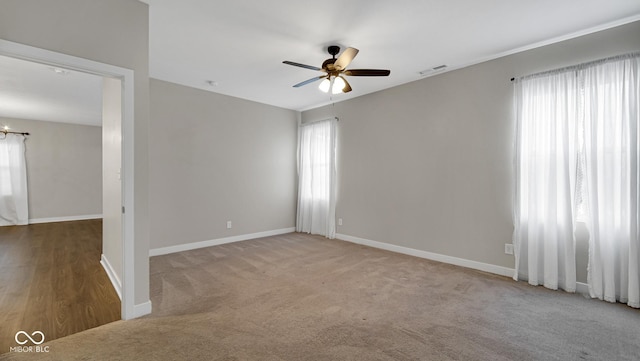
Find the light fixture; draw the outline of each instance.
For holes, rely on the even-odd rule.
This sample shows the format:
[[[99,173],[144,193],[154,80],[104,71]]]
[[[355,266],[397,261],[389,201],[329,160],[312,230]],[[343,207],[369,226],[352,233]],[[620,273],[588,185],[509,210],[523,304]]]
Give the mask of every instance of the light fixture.
[[[339,76],[338,76],[334,78],[332,89],[332,93],[335,94],[342,93],[344,88],[346,84],[343,78]]]
[[[320,82],[319,89],[323,92],[327,93],[329,91],[331,84],[331,80],[330,82],[329,78],[325,78],[321,83]]]
[[[345,88],[346,84],[345,80],[340,76],[329,76],[320,83],[319,88],[323,93],[328,93],[330,89],[333,94],[343,93]]]

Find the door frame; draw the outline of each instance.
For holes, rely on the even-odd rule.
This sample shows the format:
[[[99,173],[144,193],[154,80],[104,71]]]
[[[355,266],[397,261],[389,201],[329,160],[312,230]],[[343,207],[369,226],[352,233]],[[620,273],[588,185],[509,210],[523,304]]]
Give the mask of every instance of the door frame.
[[[122,228],[122,263],[121,316],[124,320],[142,316],[136,313],[135,300],[135,266],[134,227],[135,223],[134,192],[134,74],[133,70],[81,58],[0,39],[0,55],[79,71],[104,77],[117,78],[121,80],[122,88],[122,105],[121,130],[122,140],[121,147],[122,161],[122,203],[123,207]]]

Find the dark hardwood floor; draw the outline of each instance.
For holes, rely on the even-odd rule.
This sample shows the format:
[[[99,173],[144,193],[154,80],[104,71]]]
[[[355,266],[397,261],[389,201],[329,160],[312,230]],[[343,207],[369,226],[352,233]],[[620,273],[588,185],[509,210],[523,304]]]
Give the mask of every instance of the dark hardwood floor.
[[[0,354],[8,352],[10,347],[17,346],[15,339],[16,332],[22,330],[30,334],[35,331],[44,332],[46,342],[120,319],[120,301],[100,263],[102,243],[102,220],[88,220],[18,226],[0,227]]]

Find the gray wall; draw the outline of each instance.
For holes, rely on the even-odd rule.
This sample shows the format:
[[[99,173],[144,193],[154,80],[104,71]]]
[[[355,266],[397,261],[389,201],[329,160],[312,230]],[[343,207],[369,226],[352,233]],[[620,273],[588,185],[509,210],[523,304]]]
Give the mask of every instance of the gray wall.
[[[148,17],[148,5],[135,0],[60,0],[52,1],[30,0],[2,0],[2,11],[0,11],[0,39],[2,39],[134,70],[135,81],[134,88],[135,103],[134,116],[135,148],[134,152],[135,172],[135,223],[134,227],[135,241],[135,304],[141,304],[149,300],[149,276],[148,253],[149,246],[148,205],[148,145],[147,141],[149,120],[148,39],[149,22]]]
[[[102,215],[102,152],[101,127],[20,119],[0,118],[0,123],[7,125],[14,131],[29,132],[26,143],[26,154],[29,200],[29,219],[35,220],[49,218],[88,216]]]
[[[336,216],[343,219],[343,226],[338,226],[338,233],[510,268],[514,268],[514,258],[504,254],[504,244],[511,242],[512,233],[513,137],[514,118],[512,77],[548,70],[619,54],[640,50],[640,21],[631,24],[482,63],[329,106],[303,112],[302,119],[306,121],[333,116],[339,116],[339,184]],[[585,242],[583,237],[578,244],[578,281],[586,282],[586,263]]]
[[[152,79],[150,85],[151,102],[150,153],[150,195],[151,249],[285,228],[295,227],[297,112]],[[233,229],[226,229],[226,220],[232,220]]]

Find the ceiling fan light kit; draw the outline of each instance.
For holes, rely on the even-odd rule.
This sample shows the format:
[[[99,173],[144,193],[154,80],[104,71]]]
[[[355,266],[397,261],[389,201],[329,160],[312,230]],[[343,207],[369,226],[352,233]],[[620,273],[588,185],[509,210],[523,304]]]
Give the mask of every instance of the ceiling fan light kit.
[[[346,70],[347,67],[359,52],[359,49],[348,47],[336,60],[336,56],[340,51],[340,47],[333,45],[328,47],[327,51],[333,57],[324,61],[321,68],[299,63],[288,61],[283,61],[284,64],[300,67],[311,70],[322,71],[326,74],[306,80],[292,86],[299,87],[309,84],[318,80],[323,79],[319,86],[320,90],[326,93],[331,90],[332,94],[347,93],[353,89],[343,75],[350,76],[388,76],[391,70],[373,69],[356,69]]]
[[[330,78],[325,78],[320,84],[318,88],[323,92],[327,93],[331,87],[331,81],[328,79]]]
[[[343,92],[346,85],[346,82],[342,76],[338,76],[334,78],[333,83],[332,90],[332,94],[337,94]]]
[[[323,80],[318,87],[323,93],[328,93],[330,89],[332,94],[337,94],[346,92],[346,80],[340,76],[336,76],[338,77],[331,78],[331,81],[328,77]]]

